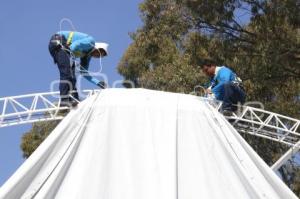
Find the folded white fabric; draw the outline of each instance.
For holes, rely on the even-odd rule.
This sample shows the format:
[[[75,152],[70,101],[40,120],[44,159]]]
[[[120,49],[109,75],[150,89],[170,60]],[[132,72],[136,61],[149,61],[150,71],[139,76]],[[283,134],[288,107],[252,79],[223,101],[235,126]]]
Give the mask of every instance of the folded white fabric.
[[[0,199],[7,199],[17,198],[102,199],[188,199],[205,198],[214,199],[225,198],[236,199],[258,198],[281,199],[298,198],[284,184],[242,138],[232,126],[215,110],[203,99],[195,96],[140,89],[105,89],[100,93],[89,98],[80,104],[77,110],[73,110],[58,126],[32,155],[0,189]]]

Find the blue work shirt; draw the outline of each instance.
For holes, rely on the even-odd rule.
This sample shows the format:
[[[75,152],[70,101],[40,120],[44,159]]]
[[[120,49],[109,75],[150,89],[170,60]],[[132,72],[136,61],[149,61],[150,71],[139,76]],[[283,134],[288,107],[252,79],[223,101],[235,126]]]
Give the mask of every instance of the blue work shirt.
[[[235,73],[230,69],[225,66],[220,66],[222,67],[219,67],[214,77],[212,78],[211,79],[210,84],[212,93],[214,94],[217,100],[223,100],[224,96],[224,85],[225,83],[237,81],[237,77]]]
[[[89,74],[88,70],[90,61],[91,60],[91,56],[90,54],[94,48],[95,44],[95,41],[93,37],[87,34],[79,32],[73,32],[73,36],[69,38],[70,34],[73,31],[61,31],[56,34],[63,35],[68,42],[68,40],[70,41],[70,45],[68,46],[70,50],[76,58],[80,58],[80,66],[81,64],[80,72],[84,77],[86,79],[92,83],[97,85],[100,81]]]

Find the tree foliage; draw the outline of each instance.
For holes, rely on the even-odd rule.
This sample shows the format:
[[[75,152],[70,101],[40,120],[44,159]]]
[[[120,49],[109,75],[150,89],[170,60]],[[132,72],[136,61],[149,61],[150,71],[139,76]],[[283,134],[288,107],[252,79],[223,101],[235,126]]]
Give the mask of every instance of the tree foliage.
[[[21,148],[23,152],[23,156],[24,158],[28,158],[36,149],[47,137],[51,132],[57,125],[60,122],[56,121],[51,121],[49,122],[44,122],[34,123],[32,126],[31,130],[23,135],[22,138],[21,144]]]
[[[130,35],[133,41],[119,63],[118,70],[125,80],[133,81],[136,87],[141,87],[167,91],[191,93],[197,85],[201,85],[207,80],[197,66],[202,59],[211,58],[215,60],[221,65],[227,65],[234,69],[243,80],[246,88],[248,101],[258,101],[264,104],[266,109],[283,114],[299,118],[300,112],[300,2],[295,0],[168,0],[146,0],[139,5],[143,22],[143,26]],[[287,150],[285,146],[256,137],[243,135],[246,139],[264,160],[270,165]],[[288,178],[282,167],[283,178],[299,195],[300,191],[298,184],[300,175],[298,168],[287,176],[293,176]]]
[[[182,1],[170,0],[166,1],[158,0],[147,0],[140,5],[141,14],[144,25],[132,35],[133,42],[125,53],[118,67],[119,72],[128,80],[133,81],[137,87],[141,86],[159,89],[165,89],[166,85],[162,82],[161,88],[156,78],[147,79],[155,74],[166,71],[173,71],[169,76],[176,75],[178,68],[174,66],[180,60],[187,60],[180,66],[184,68],[188,66],[195,67],[200,58],[212,58],[235,69],[244,80],[248,93],[248,100],[259,101],[265,104],[268,109],[293,116],[299,116],[299,97],[300,90],[299,86],[300,72],[300,27],[299,1],[293,0],[274,0],[270,1],[246,0],[239,1],[235,0],[188,0]],[[239,19],[242,14],[246,16],[244,20]],[[168,89],[175,92],[174,85]],[[188,87],[185,92],[190,92],[192,88]],[[288,110],[285,107],[295,107]],[[141,84],[147,80],[147,84]],[[194,76],[199,76],[196,72]],[[200,84],[204,81],[199,80]]]

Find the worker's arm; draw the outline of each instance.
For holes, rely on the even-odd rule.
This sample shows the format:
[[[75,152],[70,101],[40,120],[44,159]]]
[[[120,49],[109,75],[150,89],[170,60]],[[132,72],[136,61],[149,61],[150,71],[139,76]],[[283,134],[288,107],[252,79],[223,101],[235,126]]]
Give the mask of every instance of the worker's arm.
[[[208,82],[205,86],[206,87],[206,91],[209,91],[209,89],[211,93],[211,89],[216,85],[216,82],[214,78],[210,78],[209,84]]]
[[[214,94],[216,98],[216,99],[221,100],[222,100],[223,97],[221,96],[224,94],[224,90],[223,85],[226,83],[230,82],[231,78],[231,72],[230,70],[222,69],[219,72],[219,73],[216,80],[214,80],[218,83],[213,87],[212,86],[212,91]]]
[[[70,48],[70,49],[75,55],[79,53],[82,53],[91,51],[91,49],[93,49],[95,45],[95,41],[92,37],[88,36],[90,37],[85,37],[85,38],[73,41],[69,48]]]
[[[84,57],[80,59],[80,63],[81,67],[80,68],[80,72],[84,77],[86,79],[90,82],[98,86],[99,86],[100,82],[98,79],[90,75],[89,71],[88,71],[90,59],[92,58],[89,57]]]

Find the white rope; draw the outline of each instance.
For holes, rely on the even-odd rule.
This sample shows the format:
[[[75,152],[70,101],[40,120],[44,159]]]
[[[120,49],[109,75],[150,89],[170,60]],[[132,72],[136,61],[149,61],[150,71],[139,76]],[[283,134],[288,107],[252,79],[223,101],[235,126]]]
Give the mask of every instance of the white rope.
[[[73,31],[76,31],[76,29],[74,25],[73,24],[72,20],[68,18],[62,18],[59,23],[59,29],[61,33],[62,29],[62,26],[64,22],[67,22],[69,24]],[[66,48],[62,48],[65,50],[69,52],[71,56],[72,61],[71,59],[70,61],[71,65],[70,67],[72,67],[73,61],[74,63],[76,58],[74,54],[74,53],[70,50]],[[102,61],[102,56],[100,56],[99,61],[99,71],[96,72],[101,73],[103,68]],[[95,49],[99,52],[99,54],[101,53],[99,49]],[[61,42],[62,44],[62,41]]]
[[[61,19],[59,24],[60,30],[61,32],[62,30],[62,25],[64,21],[65,23],[65,21],[69,23],[69,24],[73,30],[74,31],[76,31],[75,27],[72,22],[69,18],[65,18]]]
[[[102,56],[100,56],[99,61],[99,66],[100,68],[98,72],[101,73],[103,68],[102,65]],[[97,49],[99,53],[101,52],[99,51],[101,50]]]

